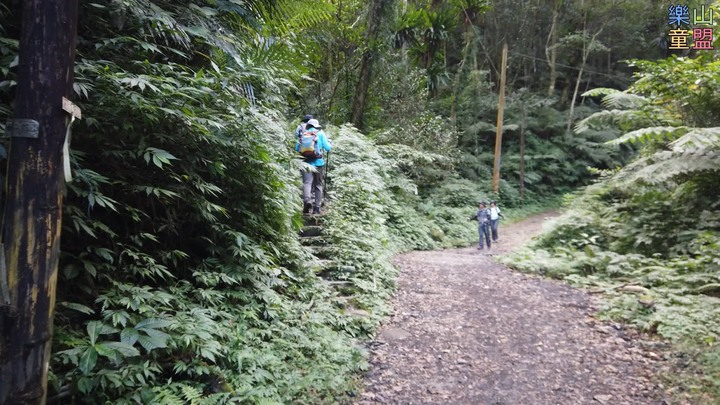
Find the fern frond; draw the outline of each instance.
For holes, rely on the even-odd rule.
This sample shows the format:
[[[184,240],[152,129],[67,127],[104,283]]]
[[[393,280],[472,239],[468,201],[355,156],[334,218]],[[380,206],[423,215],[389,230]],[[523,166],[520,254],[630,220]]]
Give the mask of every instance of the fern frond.
[[[182,385],[181,388],[182,394],[184,399],[190,402],[193,402],[201,398],[202,398],[202,392],[195,387],[190,386],[186,385]]]
[[[645,114],[636,110],[626,110],[615,109],[611,110],[606,110],[595,113],[578,122],[575,127],[575,132],[579,134],[590,129],[599,129],[609,127],[616,127],[626,122],[633,121],[645,121],[646,119]]]
[[[619,173],[616,179],[630,183],[640,183],[654,185],[670,182],[679,177],[685,177],[697,175],[706,172],[720,172],[720,153],[706,149],[697,149],[682,152],[666,151],[661,151],[649,157],[641,159],[629,166]]]
[[[720,149],[720,127],[714,127],[712,128],[695,128],[685,134],[670,144],[674,152],[683,152],[692,149]]]
[[[632,131],[614,140],[607,142],[608,144],[617,145],[628,143],[647,144],[654,142],[668,142],[677,140],[681,137],[689,132],[691,128],[682,126],[684,127],[650,127]]]
[[[621,91],[616,89],[610,88],[596,88],[585,92],[580,95],[583,97],[592,97],[605,96],[616,93],[620,93]]]
[[[615,92],[605,96],[602,101],[602,105],[607,108],[620,109],[639,109],[648,103],[647,99],[641,96],[624,92]]]

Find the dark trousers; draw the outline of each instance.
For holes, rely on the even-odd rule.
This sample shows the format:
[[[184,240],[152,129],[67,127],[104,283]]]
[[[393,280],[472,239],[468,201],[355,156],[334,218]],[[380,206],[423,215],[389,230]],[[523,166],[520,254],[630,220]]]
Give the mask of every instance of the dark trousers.
[[[490,227],[488,222],[487,222],[479,224],[478,230],[479,234],[479,248],[482,249],[484,240],[486,241],[488,249],[489,248],[491,247],[490,231]]]
[[[314,207],[318,209],[321,207],[323,196],[323,184],[325,168],[323,165],[315,168],[315,171],[305,171],[302,173],[303,183],[303,203],[312,203],[314,198]]]
[[[492,239],[495,243],[498,239],[498,231],[499,219],[494,219],[496,220],[490,220],[490,225],[492,233]]]

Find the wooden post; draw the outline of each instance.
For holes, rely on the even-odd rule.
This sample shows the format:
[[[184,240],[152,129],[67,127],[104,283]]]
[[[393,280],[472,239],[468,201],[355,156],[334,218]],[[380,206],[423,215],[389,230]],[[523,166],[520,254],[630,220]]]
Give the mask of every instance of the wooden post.
[[[7,133],[11,138],[7,179],[7,194],[2,221],[2,241],[0,259],[6,259],[0,266],[0,280],[8,287],[0,302],[0,405],[31,405],[44,404],[47,396],[47,375],[49,366],[61,230],[63,166],[62,155],[66,134],[66,114],[63,110],[63,97],[69,97],[72,91],[78,0],[49,1],[39,0],[23,0],[22,5],[22,17],[16,105]]]
[[[496,195],[499,193],[500,165],[501,159],[501,150],[503,126],[504,100],[507,62],[507,55],[508,49],[507,44],[504,44],[502,52],[501,73],[500,81],[498,115],[497,117],[495,151],[493,174],[493,190]]]

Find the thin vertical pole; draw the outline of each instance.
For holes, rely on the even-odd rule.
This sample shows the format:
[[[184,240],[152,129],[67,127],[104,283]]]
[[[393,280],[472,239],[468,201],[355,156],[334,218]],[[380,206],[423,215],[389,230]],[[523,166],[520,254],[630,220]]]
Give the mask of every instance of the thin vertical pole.
[[[501,150],[503,126],[503,115],[504,111],[506,71],[507,65],[507,56],[508,48],[505,42],[502,52],[501,73],[499,91],[499,101],[497,121],[496,129],[497,129],[496,135],[495,150],[493,177],[493,190],[495,194],[499,193],[500,166],[501,156]]]
[[[520,200],[524,202],[524,192],[525,170],[525,136],[526,116],[526,112],[525,105],[523,102],[521,105],[521,117],[520,140],[520,154],[519,177],[519,190]]]

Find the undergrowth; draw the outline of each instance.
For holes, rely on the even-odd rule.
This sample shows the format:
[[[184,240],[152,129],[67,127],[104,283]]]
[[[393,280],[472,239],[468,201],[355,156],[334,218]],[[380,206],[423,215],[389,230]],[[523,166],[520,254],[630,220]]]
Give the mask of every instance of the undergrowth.
[[[604,292],[605,302],[599,314],[602,318],[620,321],[652,334],[656,334],[676,344],[677,350],[701,363],[700,377],[688,374],[676,390],[687,390],[693,395],[718,397],[720,393],[720,362],[717,354],[720,335],[720,209],[718,176],[713,172],[687,173],[674,177],[675,185],[661,185],[626,181],[628,173],[639,169],[631,166],[604,181],[592,186],[573,200],[568,210],[531,246],[502,261],[516,269],[565,280],[571,284]]]

